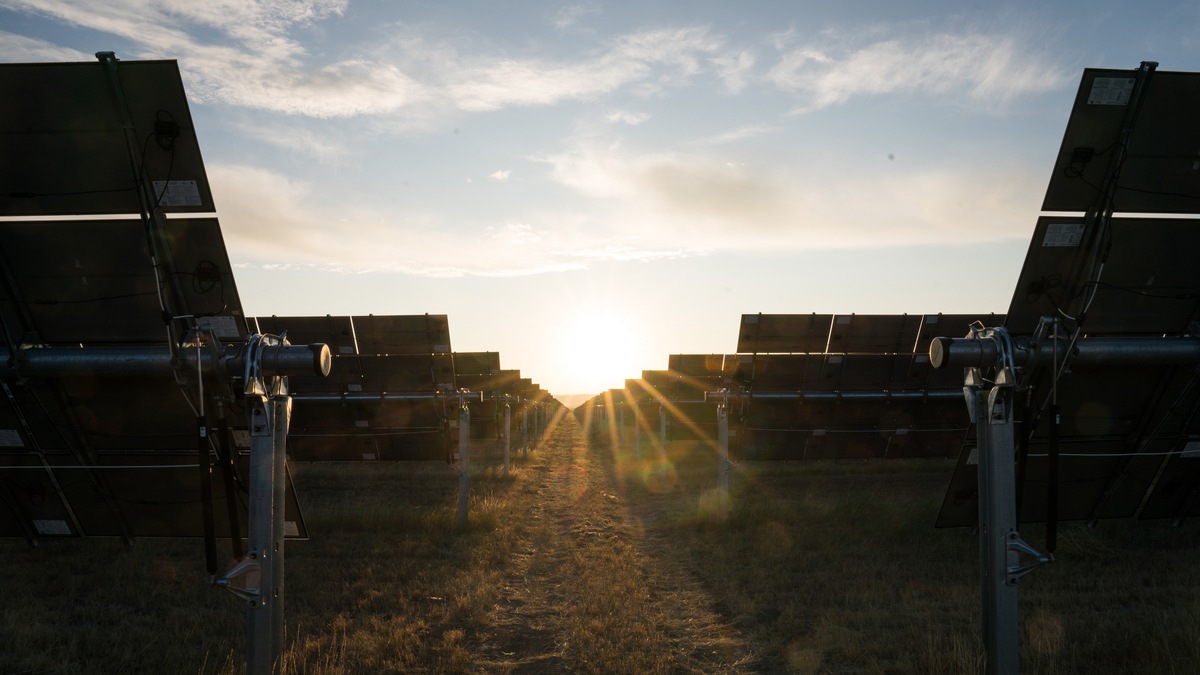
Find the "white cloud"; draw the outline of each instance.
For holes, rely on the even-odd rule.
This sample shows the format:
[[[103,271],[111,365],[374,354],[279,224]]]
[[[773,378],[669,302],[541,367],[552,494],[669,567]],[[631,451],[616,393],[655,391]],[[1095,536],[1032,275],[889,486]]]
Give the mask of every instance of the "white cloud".
[[[736,94],[742,92],[749,83],[751,72],[756,63],[756,58],[752,52],[745,50],[714,56],[711,60],[715,67],[718,75],[729,92]]]
[[[1010,37],[975,33],[962,35],[939,34],[881,41],[835,56],[830,51],[804,47],[787,50],[765,77],[772,83],[807,99],[800,109],[815,109],[843,103],[854,96],[898,93],[931,94],[950,96],[961,94],[978,101],[1002,103],[1017,95],[1047,91],[1063,85],[1068,79],[1065,73],[1047,66],[1047,60]]]
[[[552,22],[556,29],[561,32],[571,28],[577,28],[580,21],[583,17],[600,14],[600,8],[593,3],[570,5],[558,10],[552,18]]]
[[[511,170],[497,170],[488,175],[493,180],[500,182],[506,181],[510,178],[511,174]]]
[[[343,160],[351,156],[351,148],[325,134],[320,134],[308,129],[291,126],[281,123],[267,124],[244,122],[237,125],[246,137],[265,142],[291,152],[316,158],[326,162],[335,162]]]
[[[298,266],[345,272],[387,271],[434,277],[451,277],[467,275],[510,276],[579,269],[603,260],[650,260],[688,255],[695,247],[641,246],[641,240],[621,237],[591,223],[572,223],[569,218],[544,217],[551,226],[529,222],[475,225],[456,222],[452,226],[429,214],[411,213],[399,216],[355,205],[341,208],[326,207],[313,201],[314,187],[260,167],[210,163],[208,173],[220,210],[223,234],[233,262],[268,269]]]
[[[708,146],[728,144],[776,132],[782,128],[776,125],[755,124],[753,125],[746,125],[710,136],[694,140],[688,145],[697,146]]]
[[[636,154],[596,140],[583,140],[568,152],[543,158],[556,181],[595,201],[590,207],[606,212],[609,225],[624,228],[626,236],[635,236],[648,250],[684,240],[694,249],[793,250],[835,247],[871,247],[893,245],[974,243],[1024,236],[1038,209],[1037,196],[1044,185],[1044,177],[1016,167],[994,167],[897,173],[894,168],[840,170],[833,166],[811,171],[774,169],[728,161],[720,157],[676,153]]]
[[[0,31],[0,54],[4,54],[4,61],[13,63],[30,62],[95,61],[95,56],[77,50],[58,46],[41,40]]]
[[[396,128],[426,128],[448,110],[487,111],[512,106],[544,106],[566,100],[589,101],[626,86],[648,93],[686,84],[724,43],[701,26],[642,31],[619,36],[576,58],[552,59],[524,56],[464,54],[448,42],[440,42],[402,24],[387,43],[361,44],[356,56],[328,59],[309,53],[296,36],[303,27],[338,19],[347,9],[347,0],[276,0],[260,3],[232,0],[198,3],[187,0],[113,0],[99,4],[82,0],[6,0],[14,9],[48,16],[66,23],[118,36],[135,44],[135,58],[178,58],[189,94],[195,99],[299,115],[333,117],[404,113]],[[559,16],[565,27],[592,10],[590,5],[579,5]],[[52,45],[26,43],[17,46],[55,56]]]
[[[15,0],[11,6],[28,12],[48,15],[71,24],[119,36],[137,45],[136,58],[177,58],[190,95],[199,100],[218,100],[248,107],[320,117],[346,116],[394,111],[428,97],[423,87],[394,66],[365,59],[349,59],[311,66],[303,46],[288,35],[290,29],[343,13],[347,0],[321,0],[255,3],[233,0],[199,3],[183,0],[150,3],[143,0],[112,0],[101,4],[79,0],[45,0],[37,3]],[[228,38],[218,43],[201,40],[197,27],[213,28]]]
[[[608,122],[625,124],[631,126],[636,126],[641,124],[650,118],[650,114],[621,110],[608,113],[605,118]]]
[[[647,82],[669,82],[674,86],[685,84],[688,77],[700,71],[700,55],[713,52],[721,46],[722,40],[709,35],[705,28],[692,28],[649,31],[622,36],[611,42],[606,49],[591,58],[576,62],[561,63],[534,59],[447,59],[441,78],[446,82],[445,92],[457,108],[469,111],[487,111],[515,105],[549,105],[564,100],[591,100],[625,86]],[[658,80],[652,79],[657,67],[666,67],[670,71],[660,74]]]

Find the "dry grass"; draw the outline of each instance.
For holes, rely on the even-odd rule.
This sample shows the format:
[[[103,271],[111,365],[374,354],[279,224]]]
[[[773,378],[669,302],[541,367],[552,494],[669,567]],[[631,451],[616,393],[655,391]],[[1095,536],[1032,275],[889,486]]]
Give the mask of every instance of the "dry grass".
[[[504,478],[497,447],[473,450],[471,516],[465,532],[454,527],[456,476],[444,465],[312,464],[293,466],[312,540],[287,547],[288,673],[616,673],[759,672],[828,673],[971,673],[980,665],[976,538],[968,531],[931,529],[952,466],[944,462],[780,463],[739,466],[734,474],[733,509],[727,521],[717,520],[713,448],[695,442],[634,450],[582,439],[574,420],[567,420]],[[6,582],[0,606],[0,673],[236,673],[242,671],[244,612],[235,598],[205,585],[200,541],[144,539],[131,549],[109,540],[49,541],[33,550],[19,540],[0,541],[0,572]],[[1027,673],[1200,673],[1200,588],[1194,570],[1200,547],[1195,523],[1173,529],[1159,523],[1107,522],[1097,528],[1065,527],[1056,564],[1029,576],[1022,586],[1022,665]],[[1042,535],[1031,526],[1023,534],[1035,543]]]

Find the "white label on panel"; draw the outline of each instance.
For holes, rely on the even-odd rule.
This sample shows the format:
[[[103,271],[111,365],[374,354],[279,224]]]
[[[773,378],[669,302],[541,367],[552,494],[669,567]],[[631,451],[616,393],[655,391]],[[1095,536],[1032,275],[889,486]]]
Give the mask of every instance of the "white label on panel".
[[[153,181],[154,190],[157,195],[161,195],[158,206],[201,206],[201,200],[196,181],[192,180],[178,181]]]
[[[295,521],[288,520],[284,522],[285,537],[291,537],[296,538],[300,536],[298,525]]]
[[[1134,84],[1136,79],[1127,77],[1119,78],[1096,77],[1093,83],[1092,88],[1089,94],[1088,105],[1125,105],[1129,102]]]
[[[213,316],[197,319],[197,328],[208,328],[212,330],[218,338],[224,338],[237,339],[242,337],[236,320],[231,316]]]
[[[70,528],[65,520],[46,520],[34,519],[33,523],[38,533],[42,535],[68,536],[72,534]]]
[[[972,447],[969,455],[967,461],[967,465],[978,465],[978,450],[977,445],[976,447]]]
[[[1043,241],[1043,247],[1077,247],[1081,243],[1084,227],[1083,223],[1049,223],[1046,230]]]
[[[1200,442],[1194,441],[1190,441],[1185,444],[1181,454],[1182,457],[1189,458],[1200,458]]]
[[[18,432],[14,429],[0,429],[0,447],[24,447],[24,444]]]
[[[232,432],[235,446],[242,448],[246,448],[250,447],[250,435],[248,430],[244,429],[234,429]]]

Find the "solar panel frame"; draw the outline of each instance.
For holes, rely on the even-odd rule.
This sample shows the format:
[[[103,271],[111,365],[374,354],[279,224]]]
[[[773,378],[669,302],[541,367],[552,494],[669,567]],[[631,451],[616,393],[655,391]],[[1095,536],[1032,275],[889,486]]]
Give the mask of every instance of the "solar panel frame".
[[[134,220],[84,220],[76,221],[0,221],[0,261],[11,289],[10,297],[0,298],[0,310],[8,326],[21,326],[24,333],[45,344],[87,344],[162,343],[167,340],[154,263],[148,251],[145,224]],[[206,317],[221,339],[239,340],[248,332],[220,228],[215,218],[176,218],[168,221],[167,237],[184,294],[181,307],[171,308],[178,314]]]
[[[1149,81],[1129,141],[1127,154],[1121,166],[1113,210],[1120,213],[1196,213],[1200,199],[1196,178],[1196,148],[1200,148],[1200,131],[1194,123],[1194,111],[1200,108],[1200,82],[1193,73],[1156,71]],[[1048,212],[1083,212],[1095,207],[1100,196],[1097,190],[1110,169],[1111,150],[1119,145],[1126,122],[1126,113],[1138,71],[1105,69],[1085,69],[1041,209]]]
[[[121,114],[101,62],[0,64],[0,87],[8,101],[20,104],[0,106],[0,157],[22,158],[20,162],[0,163],[0,216],[131,214],[142,212]],[[132,126],[131,134],[142,142],[140,158],[145,180],[165,183],[154,187],[164,196],[159,206],[167,213],[212,213],[215,208],[176,60],[119,62],[118,73]],[[179,135],[170,140],[159,127],[168,121]]]
[[[834,316],[830,314],[760,314],[742,314],[736,353],[821,353],[827,351],[829,336]]]
[[[447,315],[369,315],[352,317],[360,354],[389,354],[393,355],[451,353],[451,345]]]

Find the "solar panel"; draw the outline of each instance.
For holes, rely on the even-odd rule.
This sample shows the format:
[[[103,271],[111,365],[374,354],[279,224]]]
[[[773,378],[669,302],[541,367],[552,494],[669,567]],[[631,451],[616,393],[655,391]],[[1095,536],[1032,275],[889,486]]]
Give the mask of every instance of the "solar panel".
[[[1100,249],[1105,262],[1099,280],[1075,280],[1082,265],[1094,256],[1084,240],[1085,224],[1083,217],[1039,217],[1026,259],[1017,283],[1005,326],[1016,334],[1032,334],[1042,316],[1078,315],[1086,302],[1086,330],[1089,335],[1156,335],[1181,333],[1195,317],[1198,301],[1195,289],[1200,281],[1200,271],[1191,254],[1200,247],[1200,230],[1195,221],[1157,218],[1114,218],[1108,223]]]
[[[836,315],[833,319],[827,346],[821,351],[833,353],[912,353],[922,322],[921,315]]]
[[[240,340],[247,332],[238,294],[216,218],[171,218],[166,236],[172,258],[173,277],[165,277],[170,270],[156,266],[148,251],[146,227],[140,220],[0,221],[0,263],[8,272],[9,292],[0,298],[0,312],[8,326],[24,325],[29,335],[10,335],[10,339],[56,344],[163,343],[166,337],[156,273],[164,276],[163,283],[181,289],[175,313],[204,317],[221,339]]]
[[[1155,71],[1139,102],[1135,97],[1136,71],[1087,68],[1084,73],[1041,210],[1057,212],[1085,212],[1103,199],[1101,188],[1115,161],[1120,163],[1120,179],[1112,199],[1112,210],[1119,213],[1196,213],[1200,193],[1196,178],[1197,149],[1200,145],[1200,130],[1195,123],[1195,111],[1200,108],[1200,82],[1193,73]],[[1117,156],[1124,128],[1131,127],[1125,156]],[[1130,124],[1129,111],[1136,110],[1136,124]]]
[[[979,523],[987,672],[1017,672],[1017,581],[1031,570],[1054,559],[1024,543],[1017,531],[1018,523],[1045,519],[1048,551],[1054,550],[1057,521],[1133,516],[1179,518],[1194,511],[1197,472],[1186,457],[1200,433],[1200,323],[1200,272],[1189,254],[1199,244],[1197,222],[1162,216],[1200,211],[1196,179],[1200,74],[1155,73],[1156,64],[1146,62],[1136,71],[1085,71],[1044,204],[1044,210],[1084,212],[1082,216],[1043,215],[1038,221],[1004,326],[973,330],[968,338],[932,340],[930,358],[935,367],[966,367],[964,392],[978,428],[974,441],[965,445],[938,519],[939,526]],[[1145,218],[1113,217],[1131,211],[1155,215]]]
[[[0,222],[0,317],[4,402],[0,407],[0,532],[29,538],[53,536],[203,536],[210,580],[248,599],[248,672],[270,672],[282,646],[284,538],[306,536],[288,474],[284,441],[291,410],[285,379],[289,373],[326,370],[330,355],[324,344],[295,349],[273,337],[248,332],[217,220],[198,216],[167,219],[165,212],[212,212],[212,201],[175,61],[119,63],[112,53],[100,53],[98,64],[0,65],[0,216],[75,216],[42,221],[14,219]],[[219,576],[216,536],[229,536],[236,564]],[[219,503],[228,517],[215,517]]]
[[[360,354],[418,354],[449,353],[451,349],[448,322],[446,315],[426,315],[390,315],[380,316],[372,315],[352,317]]]
[[[0,87],[8,103],[0,107],[0,157],[21,159],[0,164],[0,216],[127,214],[140,212],[138,186],[133,175],[122,107],[117,102],[103,62],[46,64],[0,64]],[[161,209],[170,212],[214,212],[212,198],[176,61],[122,61],[117,73],[127,107],[130,133],[136,141],[142,173],[156,192]]]
[[[754,353],[821,353],[826,351],[833,319],[832,315],[822,314],[800,315],[772,314],[742,314],[737,349],[739,354]]]

